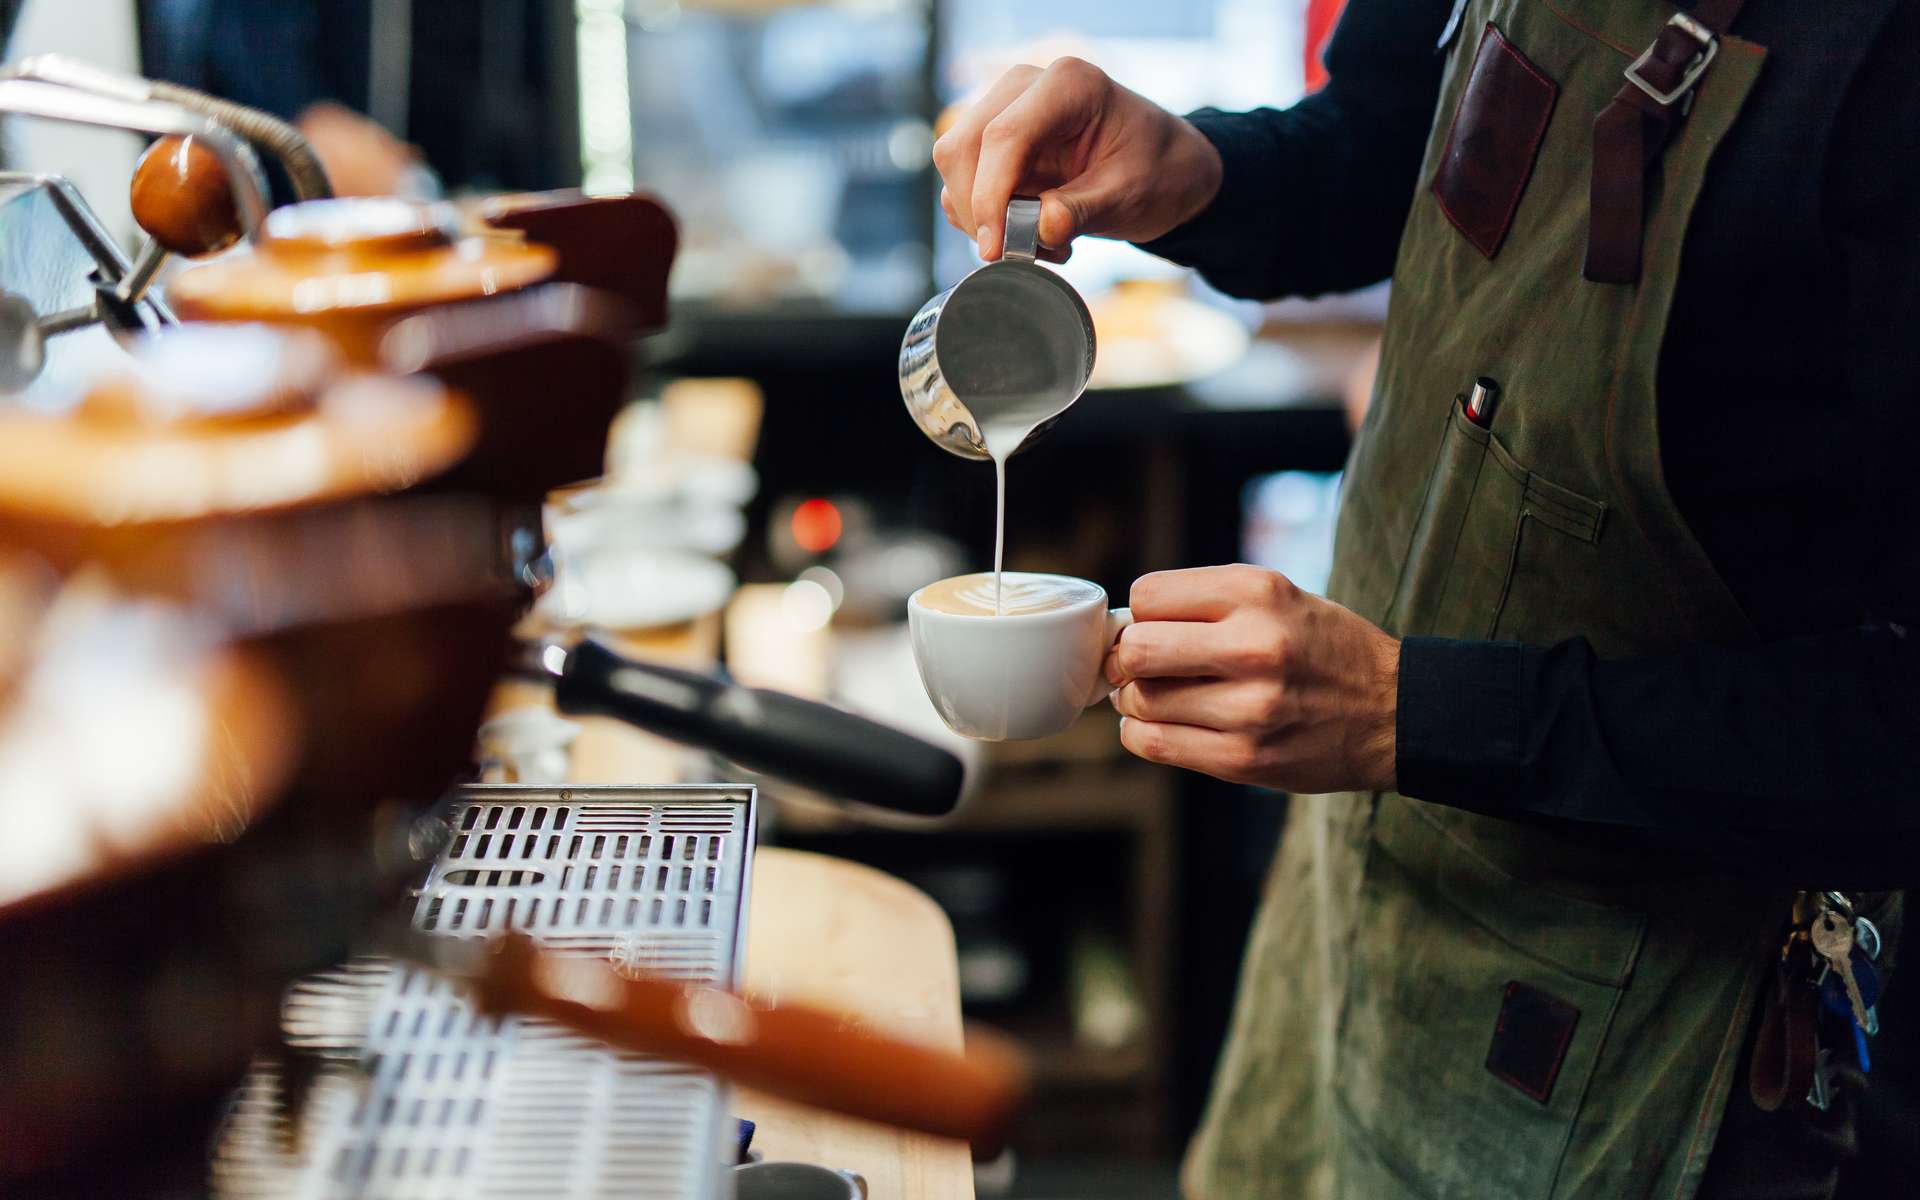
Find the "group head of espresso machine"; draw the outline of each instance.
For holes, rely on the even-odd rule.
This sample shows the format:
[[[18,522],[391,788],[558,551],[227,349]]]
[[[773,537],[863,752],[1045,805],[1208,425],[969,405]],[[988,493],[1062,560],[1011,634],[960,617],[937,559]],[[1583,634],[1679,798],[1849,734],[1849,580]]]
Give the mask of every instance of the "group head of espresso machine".
[[[391,909],[448,841],[446,789],[466,771],[488,690],[507,671],[550,685],[560,711],[607,715],[851,804],[933,816],[958,803],[963,767],[949,752],[831,706],[620,656],[598,641],[515,643],[511,631],[545,578],[540,502],[550,489],[597,472],[606,425],[625,399],[634,336],[663,323],[673,221],[650,196],[501,198],[468,215],[392,200],[335,199],[297,132],[270,117],[192,92],[43,57],[0,77],[0,112],[157,134],[131,184],[145,248],[126,257],[69,183],[56,177],[0,174],[0,395],[0,549],[40,562],[83,615],[34,632],[43,658],[60,665],[97,630],[173,622],[155,679],[185,678],[216,738],[203,770],[178,788],[170,834],[100,856],[94,870],[0,901],[0,961],[26,965],[0,984],[0,1028],[41,1031],[0,1044],[0,1184],[54,1169],[222,1092],[249,1058],[278,1037],[278,999],[291,980],[360,952],[400,953],[480,980],[491,1005],[543,1013],[618,1042],[622,1021],[555,996],[524,945],[482,962],[446,963],[392,927]],[[807,1075],[864,1069],[835,1093],[856,1110],[957,1136],[993,1137],[1020,1091],[1018,1067],[977,1057],[924,1061],[911,1105],[873,1111],[887,1063],[920,1062],[926,1052],[773,1012],[761,1024],[791,1046],[863,1045],[806,1059]],[[8,704],[32,692],[33,664],[9,670],[0,635],[0,783],[7,777]],[[671,983],[608,978],[635,1015],[671,1003]],[[300,198],[270,211],[259,154],[279,161]],[[736,1048],[725,1066],[776,1089],[794,1072],[755,1075]],[[156,283],[168,256],[220,255]],[[152,714],[130,699],[128,734]],[[125,358],[126,372],[97,372],[100,357]],[[176,650],[199,647],[182,676]],[[669,1052],[698,1055],[684,1037]]]

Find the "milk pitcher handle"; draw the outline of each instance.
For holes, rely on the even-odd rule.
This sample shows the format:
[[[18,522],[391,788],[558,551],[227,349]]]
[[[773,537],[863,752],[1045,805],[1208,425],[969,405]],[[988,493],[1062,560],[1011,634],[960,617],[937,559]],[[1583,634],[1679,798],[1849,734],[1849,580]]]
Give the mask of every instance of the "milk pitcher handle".
[[[1009,202],[1006,213],[1002,261],[1034,262],[1038,251],[1038,226],[1041,208],[1041,201],[1036,197],[1015,196]]]

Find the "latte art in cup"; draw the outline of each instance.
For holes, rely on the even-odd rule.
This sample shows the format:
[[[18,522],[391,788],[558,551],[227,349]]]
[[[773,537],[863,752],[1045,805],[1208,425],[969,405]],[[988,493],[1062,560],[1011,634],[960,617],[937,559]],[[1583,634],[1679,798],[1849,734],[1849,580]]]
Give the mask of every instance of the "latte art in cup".
[[[1105,600],[1103,589],[1087,581],[1059,575],[1006,572],[1000,575],[997,590],[995,573],[982,573],[953,577],[927,586],[917,594],[916,603],[934,611],[958,616],[1015,617],[1071,608]]]
[[[995,612],[995,575],[986,573],[956,577],[926,586],[908,600],[908,619],[914,658],[929,698],[947,726],[966,737],[991,741],[1045,737],[1068,729],[1086,707],[1105,698],[1109,689],[1102,670],[1104,657],[1132,616],[1126,609],[1108,610],[1106,592],[1096,584],[1067,576],[1010,572],[1001,576],[1000,613]]]

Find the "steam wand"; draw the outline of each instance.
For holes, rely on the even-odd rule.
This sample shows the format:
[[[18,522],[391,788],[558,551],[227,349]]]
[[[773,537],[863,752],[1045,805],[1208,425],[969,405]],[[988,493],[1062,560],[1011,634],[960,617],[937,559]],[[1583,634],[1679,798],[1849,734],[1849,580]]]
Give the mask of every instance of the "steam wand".
[[[949,814],[960,800],[963,764],[949,752],[902,731],[835,707],[772,690],[751,688],[711,675],[627,659],[590,637],[569,646],[551,642],[522,644],[510,669],[515,675],[552,686],[557,709],[568,714],[610,716],[650,733],[711,750],[748,769],[775,776],[832,797],[898,812],[931,817]]]

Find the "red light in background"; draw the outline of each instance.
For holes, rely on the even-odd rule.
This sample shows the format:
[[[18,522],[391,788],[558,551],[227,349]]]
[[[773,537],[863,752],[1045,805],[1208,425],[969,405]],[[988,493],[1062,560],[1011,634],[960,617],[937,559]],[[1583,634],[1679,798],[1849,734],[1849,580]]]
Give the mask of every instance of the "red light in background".
[[[815,554],[824,553],[837,543],[843,533],[843,521],[839,509],[827,499],[815,498],[803,502],[794,509],[790,525],[793,539],[802,549]]]

